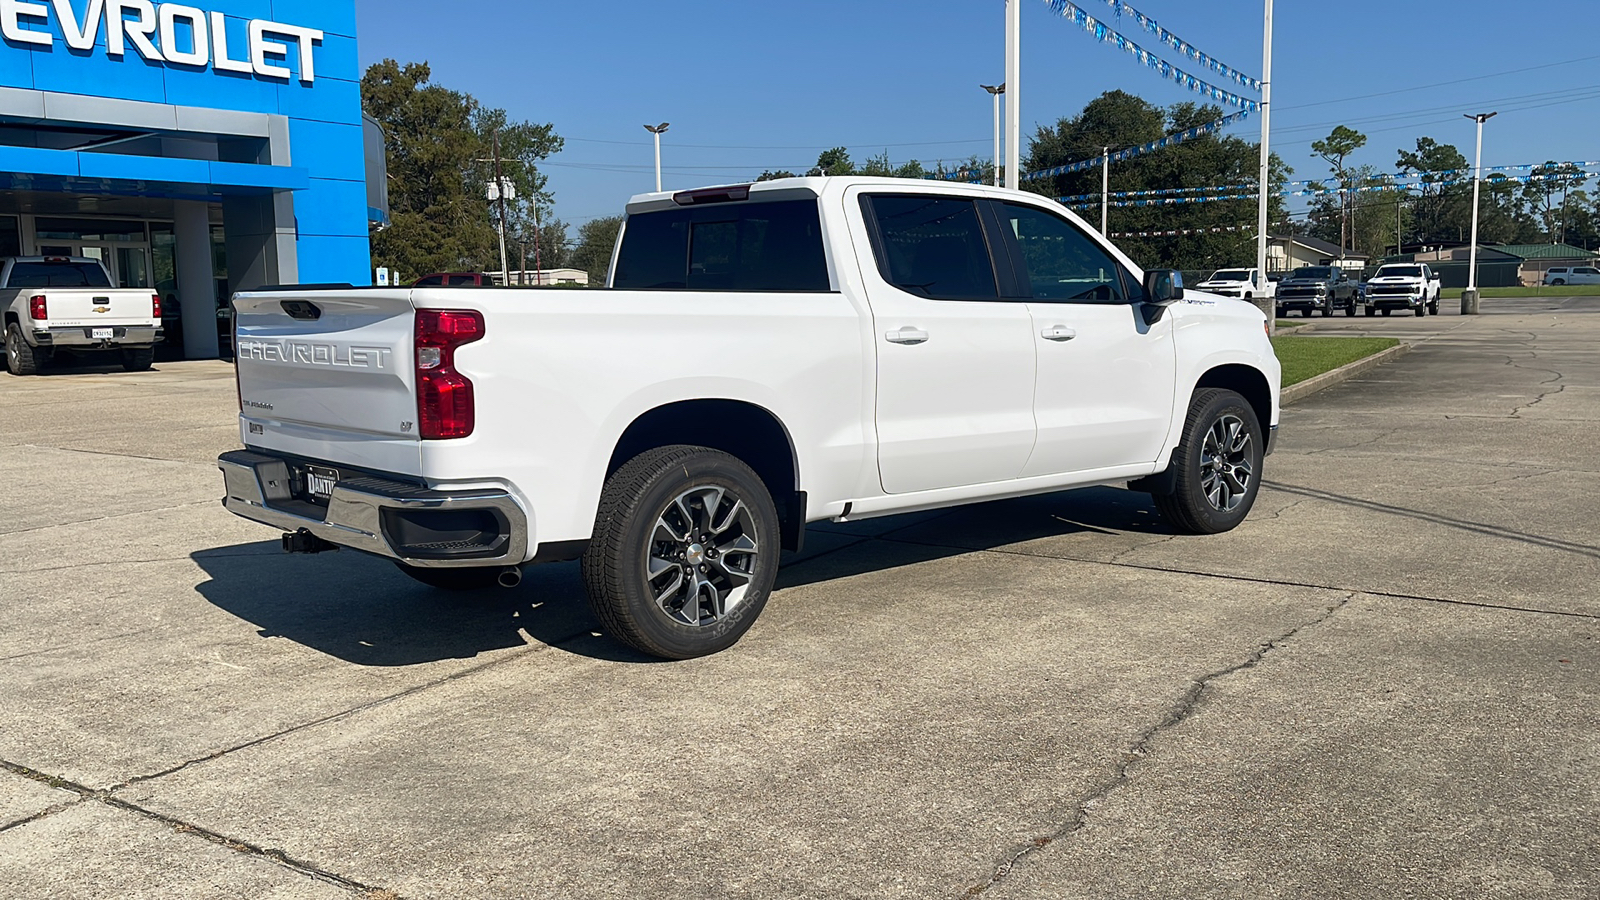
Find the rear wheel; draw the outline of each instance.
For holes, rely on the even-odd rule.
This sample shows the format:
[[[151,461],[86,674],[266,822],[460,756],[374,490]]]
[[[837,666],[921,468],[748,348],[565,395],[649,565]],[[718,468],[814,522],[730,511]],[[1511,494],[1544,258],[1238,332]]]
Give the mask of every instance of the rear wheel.
[[[1551,281],[1550,284],[1554,286],[1562,286],[1566,284],[1565,279],[1558,278]]]
[[[438,568],[413,566],[397,561],[396,565],[404,574],[421,583],[436,588],[453,591],[468,591],[485,589],[497,586],[501,567],[454,567]]]
[[[1355,302],[1353,300],[1346,306],[1345,310],[1347,317],[1353,317],[1356,315],[1357,311]]]
[[[670,659],[684,659],[712,654],[733,645],[748,631],[766,603],[777,573],[780,541],[776,506],[761,478],[742,461],[726,453],[704,447],[676,445],[649,450],[624,464],[605,483],[593,535],[581,563],[585,586],[594,612],[612,636],[647,654]]]
[[[125,348],[120,351],[120,359],[122,367],[128,371],[144,371],[150,368],[154,359],[154,347],[148,348]]]
[[[45,351],[28,345],[18,324],[12,323],[5,328],[5,354],[7,367],[13,375],[34,375],[43,367],[46,357]]]
[[[1172,492],[1152,495],[1165,520],[1180,532],[1192,534],[1212,534],[1230,530],[1243,521],[1253,505],[1258,492],[1264,450],[1261,426],[1250,404],[1236,392],[1220,389],[1197,390],[1190,405],[1182,437],[1171,461],[1177,469]]]

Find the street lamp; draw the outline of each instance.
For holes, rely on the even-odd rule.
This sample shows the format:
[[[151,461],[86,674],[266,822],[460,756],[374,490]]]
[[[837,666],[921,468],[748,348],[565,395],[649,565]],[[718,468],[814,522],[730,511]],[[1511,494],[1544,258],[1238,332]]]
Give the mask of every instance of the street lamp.
[[[1103,237],[1108,235],[1107,229],[1108,215],[1109,159],[1109,147],[1104,147],[1102,153],[1102,196],[1100,230]]]
[[[1482,171],[1481,159],[1482,153],[1483,127],[1486,121],[1495,116],[1497,112],[1463,115],[1476,121],[1476,149],[1473,186],[1473,209],[1471,231],[1471,247],[1469,257],[1469,284],[1461,299],[1461,314],[1478,314],[1477,268],[1479,208],[1479,196]]]
[[[1001,116],[1000,105],[1001,95],[1005,93],[1005,83],[996,86],[979,85],[994,97],[994,152],[993,156],[994,164],[994,186],[1000,186],[1001,160]]]
[[[654,138],[655,160],[655,190],[659,193],[662,189],[660,135],[668,130],[669,123],[663,122],[657,126],[643,125],[645,129],[653,134]]]

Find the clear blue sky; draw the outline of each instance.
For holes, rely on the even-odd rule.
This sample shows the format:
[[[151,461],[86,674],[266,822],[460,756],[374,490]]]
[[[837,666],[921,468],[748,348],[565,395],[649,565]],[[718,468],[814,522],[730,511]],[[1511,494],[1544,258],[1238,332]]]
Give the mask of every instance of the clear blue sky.
[[[621,211],[629,195],[653,189],[652,149],[643,123],[671,122],[663,141],[665,188],[679,188],[750,179],[765,169],[805,170],[827,146],[845,145],[857,161],[886,150],[895,163],[916,157],[925,163],[991,154],[992,100],[978,86],[1003,78],[1003,1],[987,0],[733,2],[729,0],[562,2],[555,0],[357,0],[360,55],[364,65],[384,58],[431,63],[434,82],[470,93],[516,118],[552,123],[568,144],[547,165],[557,215],[572,224]],[[1472,157],[1473,125],[1461,113],[1499,110],[1485,130],[1484,165],[1600,159],[1600,54],[1594,0],[1555,0],[1519,5],[1473,0],[1346,0],[1337,4],[1281,0],[1276,4],[1273,145],[1303,179],[1326,175],[1326,165],[1311,158],[1309,143],[1345,123],[1370,136],[1353,162],[1392,172],[1397,150],[1426,134]],[[1055,15],[1045,0],[1022,0],[1022,117],[1024,144],[1035,127],[1075,113],[1101,92],[1119,88],[1161,105],[1199,98]],[[1262,0],[1141,0],[1133,5],[1203,51],[1255,77],[1261,69]],[[1119,30],[1153,50],[1159,45],[1128,21]],[[1105,0],[1079,0],[1086,12],[1113,19]],[[1233,130],[1254,138],[1260,123],[1253,117]],[[1198,67],[1165,50],[1162,57],[1199,75]]]

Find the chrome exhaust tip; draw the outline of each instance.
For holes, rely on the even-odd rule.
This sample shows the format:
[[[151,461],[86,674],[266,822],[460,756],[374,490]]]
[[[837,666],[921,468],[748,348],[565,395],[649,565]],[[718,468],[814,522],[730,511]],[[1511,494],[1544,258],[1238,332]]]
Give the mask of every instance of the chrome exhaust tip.
[[[499,573],[497,577],[497,581],[500,586],[504,588],[514,588],[518,586],[522,579],[522,571],[520,567],[516,566],[505,566]]]

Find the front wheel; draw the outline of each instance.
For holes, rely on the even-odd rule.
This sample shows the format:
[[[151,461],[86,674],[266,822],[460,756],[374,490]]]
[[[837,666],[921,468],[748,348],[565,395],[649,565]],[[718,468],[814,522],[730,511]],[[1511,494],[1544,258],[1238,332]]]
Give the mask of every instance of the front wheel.
[[[1355,301],[1352,301],[1345,309],[1347,317],[1355,317],[1357,312]]]
[[[1427,308],[1425,303],[1415,308],[1414,313],[1416,317],[1424,317],[1427,313]]]
[[[1438,299],[1436,299],[1427,305],[1429,315],[1438,316],[1440,307]]]
[[[1368,306],[1364,308],[1364,315],[1367,317],[1372,317],[1376,315],[1376,311],[1374,307]]]
[[[1390,308],[1382,308],[1381,311],[1381,315],[1385,317],[1389,317],[1392,311]]]
[[[1258,493],[1264,451],[1261,426],[1252,407],[1241,395],[1229,390],[1209,388],[1197,391],[1191,402],[1182,437],[1171,461],[1177,469],[1171,493],[1156,493],[1152,497],[1166,521],[1180,532],[1191,534],[1215,534],[1233,529],[1248,515]]]
[[[761,478],[742,461],[726,453],[704,447],[676,445],[649,450],[624,464],[605,483],[592,537],[580,564],[593,612],[615,638],[647,654],[668,659],[685,659],[712,654],[733,645],[748,631],[766,603],[777,573],[780,542],[776,505]]]

